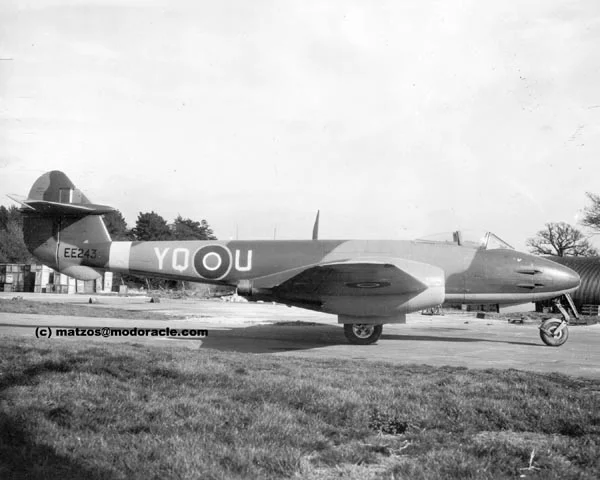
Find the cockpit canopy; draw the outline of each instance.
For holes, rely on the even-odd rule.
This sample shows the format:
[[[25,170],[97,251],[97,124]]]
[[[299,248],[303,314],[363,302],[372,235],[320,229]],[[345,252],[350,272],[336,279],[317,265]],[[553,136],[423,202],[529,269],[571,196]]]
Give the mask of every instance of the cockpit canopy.
[[[502,249],[515,249],[510,245],[491,232],[486,232],[466,230],[467,231],[461,231],[447,232],[430,235],[416,240],[420,242],[437,243],[443,243],[454,244],[483,250]]]

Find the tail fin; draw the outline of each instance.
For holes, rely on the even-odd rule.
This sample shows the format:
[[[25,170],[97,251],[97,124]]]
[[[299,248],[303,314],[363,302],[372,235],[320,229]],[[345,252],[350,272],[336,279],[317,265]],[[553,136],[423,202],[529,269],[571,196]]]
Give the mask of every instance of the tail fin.
[[[111,240],[100,215],[113,211],[111,207],[91,203],[83,193],[77,189],[65,174],[59,171],[52,171],[44,174],[35,182],[26,199],[10,197],[22,205],[23,218],[23,230],[25,243],[30,252],[45,264],[57,270],[79,279],[86,280],[97,278],[101,274],[95,267],[101,263],[90,261],[97,259],[99,251],[109,248]],[[96,254],[91,260],[89,252],[85,257],[84,253],[92,247]],[[73,250],[81,254],[71,255]]]
[[[319,226],[319,222],[320,210],[318,210],[316,216],[313,228],[312,238],[313,240],[317,240],[318,238]]]
[[[87,198],[71,181],[63,172],[57,171],[52,171],[46,173],[39,177],[32,187],[27,198],[23,199],[13,195],[9,197],[23,206],[23,213],[35,212],[50,215],[80,216],[89,215],[99,215],[115,211],[112,207],[94,204],[90,202]]]

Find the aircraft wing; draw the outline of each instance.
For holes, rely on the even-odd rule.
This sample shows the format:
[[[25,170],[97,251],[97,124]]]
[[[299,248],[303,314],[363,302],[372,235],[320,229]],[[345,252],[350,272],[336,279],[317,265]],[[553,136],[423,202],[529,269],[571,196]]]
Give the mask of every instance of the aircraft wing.
[[[385,295],[417,294],[429,288],[433,280],[439,280],[439,269],[428,264],[395,258],[378,258],[349,260],[323,263],[309,268],[280,284],[276,289],[279,294],[330,296]]]
[[[272,290],[273,295],[281,302],[306,308],[313,308],[329,313],[335,314],[346,323],[355,323],[347,319],[385,317],[388,324],[392,317],[397,321],[405,321],[405,313],[441,304],[445,294],[445,275],[443,270],[433,265],[395,257],[385,257],[348,259],[340,261],[326,262],[311,267],[285,280]]]

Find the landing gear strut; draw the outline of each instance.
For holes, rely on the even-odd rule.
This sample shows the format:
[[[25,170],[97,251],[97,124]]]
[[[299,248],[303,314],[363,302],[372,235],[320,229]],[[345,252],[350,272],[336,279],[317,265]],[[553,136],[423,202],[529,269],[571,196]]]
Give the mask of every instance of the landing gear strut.
[[[364,324],[344,324],[344,332],[346,337],[350,343],[361,345],[366,345],[374,343],[378,340],[382,332],[382,325]]]
[[[568,324],[570,317],[567,311],[561,303],[560,298],[554,299],[554,304],[561,313],[564,318],[560,319],[553,318],[545,320],[540,327],[540,336],[545,345],[557,347],[563,345],[567,340],[569,335]],[[564,296],[572,311],[574,316],[578,318],[578,312],[569,294],[565,294]]]

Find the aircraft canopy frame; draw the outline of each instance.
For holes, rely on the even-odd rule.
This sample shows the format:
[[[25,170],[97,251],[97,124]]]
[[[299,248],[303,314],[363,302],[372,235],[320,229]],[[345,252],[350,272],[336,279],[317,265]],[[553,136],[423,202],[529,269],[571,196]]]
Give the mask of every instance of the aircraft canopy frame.
[[[481,231],[467,230],[462,231],[458,230],[451,232],[444,232],[431,235],[417,239],[418,242],[437,243],[444,243],[470,247],[482,250],[505,249],[515,250],[513,246],[503,240],[498,236],[490,231],[484,232]]]

